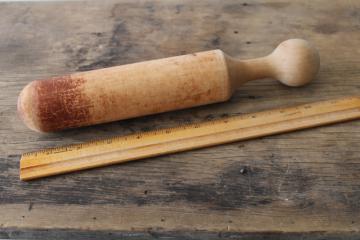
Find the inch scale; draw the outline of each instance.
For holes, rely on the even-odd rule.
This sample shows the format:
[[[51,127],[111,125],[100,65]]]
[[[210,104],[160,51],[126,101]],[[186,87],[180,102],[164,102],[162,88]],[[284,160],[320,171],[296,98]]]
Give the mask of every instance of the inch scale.
[[[20,161],[20,179],[28,180],[75,171],[93,168],[167,154],[212,146],[227,143],[293,131],[360,118],[360,97],[356,96],[305,104],[293,107],[281,108],[238,116],[223,118],[222,119],[152,131],[79,144],[42,150],[37,152],[23,154]]]

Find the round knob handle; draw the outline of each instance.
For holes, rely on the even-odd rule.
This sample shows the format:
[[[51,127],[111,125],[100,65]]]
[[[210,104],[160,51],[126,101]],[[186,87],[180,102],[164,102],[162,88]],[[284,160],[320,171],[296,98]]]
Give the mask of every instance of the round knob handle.
[[[320,59],[318,51],[307,41],[300,39],[289,39],[279,44],[277,48],[268,56],[260,58],[245,60],[239,60],[225,55],[226,63],[227,63],[232,89],[234,90],[244,83],[248,81],[266,78],[273,78],[278,80],[288,86],[293,86],[295,87],[305,85],[314,79],[319,70],[320,64]]]
[[[313,80],[319,70],[320,64],[320,59],[319,54],[315,47],[308,42],[304,40],[300,39],[290,39],[279,44],[279,45],[268,57],[272,67],[273,78],[275,78],[284,84],[290,86],[301,86],[306,84]]]

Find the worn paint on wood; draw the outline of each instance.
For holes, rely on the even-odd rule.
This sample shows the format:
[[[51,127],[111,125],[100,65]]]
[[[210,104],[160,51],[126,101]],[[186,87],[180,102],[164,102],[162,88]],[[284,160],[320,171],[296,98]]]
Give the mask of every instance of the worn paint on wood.
[[[311,1],[207,1],[195,2],[185,0],[178,2],[143,1],[40,3],[0,3],[1,29],[0,42],[0,183],[0,225],[5,234],[21,234],[41,232],[42,236],[50,236],[46,229],[72,229],[67,233],[89,230],[102,234],[109,232],[156,233],[188,233],[194,237],[199,230],[215,237],[232,238],[230,234],[291,233],[306,233],[316,239],[316,231],[332,237],[337,232],[357,237],[360,226],[360,158],[360,122],[353,122],[177,154],[63,176],[53,177],[29,183],[20,182],[18,168],[21,153],[51,147],[159,128],[175,126],[182,123],[195,122],[302,103],[359,94],[360,82],[358,41],[360,32],[359,3],[355,1]],[[319,77],[308,86],[296,89],[285,87],[270,79],[247,84],[237,91],[229,102],[78,129],[52,134],[38,134],[26,128],[16,115],[16,101],[18,93],[29,81],[81,71],[219,48],[232,55],[247,58],[262,56],[271,51],[280,41],[294,37],[304,38],[312,42],[319,48],[322,66]]]

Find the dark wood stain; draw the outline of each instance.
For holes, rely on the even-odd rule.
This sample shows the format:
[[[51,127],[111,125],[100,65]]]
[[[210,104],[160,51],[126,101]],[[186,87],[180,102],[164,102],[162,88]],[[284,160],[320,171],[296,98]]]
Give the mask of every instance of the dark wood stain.
[[[220,44],[220,37],[219,36],[215,36],[211,41],[211,43],[214,47],[218,47]]]
[[[174,13],[179,14],[180,14],[185,6],[182,4],[179,4],[175,5],[176,12]]]
[[[316,25],[314,29],[316,32],[327,35],[330,35],[338,32],[338,28],[337,25],[336,25],[332,23],[324,23],[322,24]]]
[[[31,201],[29,204],[28,211],[31,211],[33,208],[34,205]]]
[[[124,41],[124,40],[128,34],[128,30],[127,30],[125,21],[119,19],[114,25],[111,36],[106,44],[106,50],[96,59],[92,62],[84,64],[82,62],[78,62],[78,66],[77,71],[84,71],[102,68],[108,67],[116,65],[120,65],[119,58],[120,60],[122,55],[123,55],[132,48],[131,43]]]
[[[244,232],[240,233],[234,232],[193,231],[189,232],[179,231],[166,231],[160,228],[144,230],[145,231],[133,231],[129,232],[125,231],[103,230],[98,231],[94,230],[60,229],[51,229],[50,231],[47,229],[29,229],[25,232],[15,228],[3,228],[0,232],[0,238],[7,239],[59,239],[68,239],[70,235],[72,239],[83,240],[101,240],[99,239],[115,240],[122,239],[127,240],[131,239],[164,240],[170,239],[175,240],[192,239],[205,240],[224,240],[228,239],[261,240],[286,240],[290,239],[295,240],[322,240],[326,239],[335,240],[356,240],[360,238],[360,233],[333,233],[317,231],[319,232],[290,233],[280,232],[264,232],[260,233],[252,232]]]
[[[239,163],[234,163],[223,169],[219,175],[215,175],[211,181],[196,181],[192,183],[180,181],[176,178],[177,171],[157,172],[147,168],[155,164],[148,160],[106,167],[94,170],[89,170],[74,174],[52,177],[29,182],[20,182],[17,175],[4,176],[0,174],[0,181],[4,184],[0,185],[0,203],[18,203],[29,202],[29,212],[34,206],[34,196],[36,192],[36,203],[77,204],[83,205],[92,204],[134,204],[138,206],[151,205],[159,203],[182,203],[195,204],[213,210],[218,211],[248,207],[254,207],[272,204],[278,200],[280,192],[293,193],[291,202],[300,208],[314,207],[314,200],[306,197],[306,193],[312,190],[312,185],[318,180],[312,175],[310,170],[294,169],[289,171],[287,166],[278,164],[274,162],[270,166],[256,167]],[[17,164],[13,157],[8,159],[0,159],[0,169],[17,169]],[[158,183],[162,193],[152,192],[149,188],[148,183],[156,181],[160,178],[165,179]],[[359,200],[355,194],[348,199],[336,198],[341,202]],[[182,168],[184,163],[175,163],[171,169]],[[273,161],[277,158],[270,154],[267,161]],[[112,168],[118,174],[107,174]],[[353,204],[353,210],[360,208],[360,206]],[[96,184],[97,176],[101,176],[100,182]],[[100,175],[92,175],[97,171]],[[62,184],[65,180],[67,185]],[[146,173],[146,177],[141,176]],[[277,188],[281,184],[281,189]],[[141,172],[143,174],[135,174]]]
[[[246,3],[243,3],[239,1],[235,3],[231,3],[225,4],[223,6],[223,11],[227,13],[227,14],[236,15],[241,15],[250,13],[245,9],[248,8],[250,4]]]
[[[56,77],[49,79],[36,81],[34,86],[37,94],[37,113],[39,120],[41,130],[45,132],[62,130],[66,128],[72,128],[87,125],[90,119],[91,100],[83,93],[83,86],[86,80],[82,78],[74,78],[70,76],[64,76],[62,77]]]
[[[220,210],[262,205],[272,204],[278,197],[279,191],[273,186],[278,186],[280,181],[284,181],[281,191],[293,191],[299,193],[303,193],[310,190],[311,184],[314,180],[298,169],[284,180],[279,177],[286,171],[282,166],[275,164],[269,175],[264,168],[244,166],[236,163],[228,167],[218,178],[219,181],[209,184],[181,184],[169,185],[168,190],[174,193],[174,197],[179,200],[183,200],[188,202],[201,204],[215,210]],[[307,205],[308,200],[298,197],[293,201],[299,205]]]
[[[259,4],[259,5],[271,8],[278,9],[282,9],[287,7],[292,3],[290,2],[266,2]]]

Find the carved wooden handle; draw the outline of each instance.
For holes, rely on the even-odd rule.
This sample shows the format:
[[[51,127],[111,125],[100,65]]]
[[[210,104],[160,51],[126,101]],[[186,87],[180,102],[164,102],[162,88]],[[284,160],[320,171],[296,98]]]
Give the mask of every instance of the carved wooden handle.
[[[31,129],[42,132],[48,132],[77,127],[90,125],[130,118],[224,101],[230,98],[235,89],[247,81],[264,78],[274,78],[289,86],[300,86],[312,81],[319,69],[319,55],[315,48],[305,40],[297,39],[291,39],[282,43],[268,56],[261,58],[241,61],[228,56],[220,50],[215,50],[174,57],[131,64],[85,72],[76,73],[66,76],[34,81],[28,84],[22,91],[18,99],[18,111],[25,124]]]

